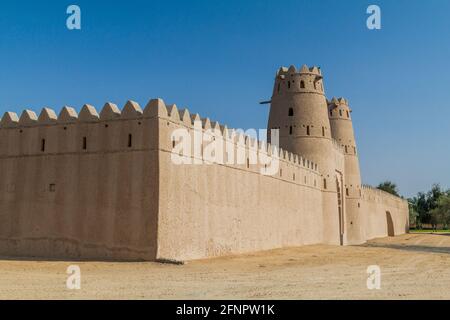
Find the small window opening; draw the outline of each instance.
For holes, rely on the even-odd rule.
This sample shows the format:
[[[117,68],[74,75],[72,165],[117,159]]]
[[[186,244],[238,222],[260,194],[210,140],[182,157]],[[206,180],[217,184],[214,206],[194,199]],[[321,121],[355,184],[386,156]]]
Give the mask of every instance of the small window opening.
[[[83,150],[86,150],[87,148],[87,137],[83,137]]]
[[[308,126],[306,127],[307,131],[306,129],[307,132],[306,132],[309,137],[310,133],[310,126]]]
[[[327,188],[327,180],[325,179],[323,181],[325,191]]]
[[[347,118],[349,118],[349,111],[346,111]]]
[[[51,192],[55,192],[56,190],[56,185],[54,183],[50,183],[52,184],[49,184],[49,191]]]
[[[339,110],[339,115],[342,116],[342,110]]]
[[[128,137],[128,147],[132,147],[132,134],[129,134]]]
[[[349,190],[350,189],[346,188],[346,196],[349,196]]]
[[[292,82],[288,81],[288,86],[289,90],[291,87],[291,83]]]
[[[300,88],[305,88],[305,84],[303,80],[300,82]]]
[[[325,137],[325,127],[322,127],[322,136]]]
[[[293,129],[291,125],[289,129],[289,134],[292,135],[293,131]]]
[[[289,116],[293,116],[294,115],[294,111],[293,108],[289,108],[288,115]]]
[[[41,151],[44,152],[45,150],[45,141],[46,143],[45,139],[42,139],[41,142]]]

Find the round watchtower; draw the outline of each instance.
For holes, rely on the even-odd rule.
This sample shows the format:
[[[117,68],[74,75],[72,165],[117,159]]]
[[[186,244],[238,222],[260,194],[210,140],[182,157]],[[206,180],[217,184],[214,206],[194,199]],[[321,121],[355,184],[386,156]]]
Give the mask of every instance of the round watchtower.
[[[352,122],[351,115],[352,110],[350,108],[347,100],[343,98],[334,98],[328,102],[328,110],[332,136],[341,147],[344,153],[345,171],[344,177],[345,211],[346,244],[357,244],[365,242],[364,218],[361,214],[360,208],[361,198],[361,180],[358,155]]]
[[[339,227],[343,208],[339,208],[337,193],[341,179],[337,175],[335,167],[332,138],[328,113],[327,101],[325,95],[322,74],[320,68],[316,67],[307,68],[304,64],[299,71],[293,66],[279,69],[276,74],[268,122],[268,141],[270,141],[270,130],[279,128],[279,144],[281,148],[310,159],[318,164],[322,177],[321,185],[323,192],[323,207],[324,243],[339,244],[342,240],[343,229]]]

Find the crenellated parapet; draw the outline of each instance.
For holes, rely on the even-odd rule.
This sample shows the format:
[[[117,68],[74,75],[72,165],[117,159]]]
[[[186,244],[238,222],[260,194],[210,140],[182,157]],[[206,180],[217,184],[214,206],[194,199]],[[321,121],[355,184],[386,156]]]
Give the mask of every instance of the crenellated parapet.
[[[370,201],[380,203],[386,203],[395,206],[402,206],[407,205],[407,200],[387,192],[366,184],[363,184],[361,188],[362,194],[362,199],[366,201]]]
[[[15,157],[35,155],[40,156],[60,154],[85,154],[111,152],[124,152],[142,150],[148,150],[157,148],[157,128],[155,120],[159,115],[167,113],[166,106],[161,107],[158,98],[149,102],[143,110],[138,103],[129,100],[121,109],[113,103],[106,103],[99,113],[93,105],[85,104],[78,113],[74,108],[65,105],[58,114],[53,109],[46,107],[41,110],[39,114],[29,109],[24,110],[19,116],[13,112],[6,112],[0,122],[0,157]]]
[[[85,104],[78,113],[73,107],[64,106],[58,114],[50,108],[44,107],[38,115],[34,111],[27,109],[22,112],[20,116],[13,112],[6,112],[0,122],[0,137],[3,148],[0,152],[2,156],[38,155],[66,153],[107,152],[141,150],[158,146],[170,152],[174,145],[171,139],[172,131],[181,128],[186,128],[191,134],[197,130],[205,136],[211,135],[215,139],[222,140],[224,145],[231,142],[235,155],[239,154],[238,150],[243,150],[244,157],[257,159],[261,156],[278,159],[280,166],[276,174],[281,178],[290,176],[294,180],[299,180],[300,174],[293,173],[297,170],[308,172],[313,178],[309,179],[312,185],[318,183],[319,168],[317,164],[303,157],[284,150],[262,140],[258,140],[240,130],[230,128],[208,118],[204,118],[197,114],[191,114],[188,109],[180,109],[174,104],[166,105],[162,99],[152,99],[143,110],[139,104],[133,101],[128,101],[121,110],[115,103],[107,102],[99,113],[93,105]],[[252,162],[241,159],[237,166],[245,170],[258,172],[258,166],[254,166]]]
[[[347,120],[351,120],[351,114],[352,110],[350,109],[348,101],[344,98],[337,98],[333,97],[331,100],[327,100],[328,107],[330,120],[343,119]]]
[[[158,112],[152,106],[156,103],[152,100],[148,104],[143,111],[137,102],[132,101],[128,101],[121,111],[114,103],[106,103],[99,114],[94,106],[85,103],[78,114],[73,107],[64,106],[58,116],[53,109],[47,107],[43,108],[38,116],[34,111],[27,109],[22,112],[20,116],[13,112],[6,112],[0,122],[0,128],[12,128],[37,126],[54,125],[66,123],[77,123],[106,121],[135,119],[145,117],[153,116]]]
[[[291,93],[313,93],[324,94],[323,79],[320,68],[316,66],[310,67],[304,65],[299,69],[292,65],[288,68],[284,67],[279,68],[276,73],[273,93],[273,97]]]
[[[256,173],[260,173],[260,169],[265,166],[260,160],[261,158],[266,159],[270,164],[275,158],[279,163],[279,168],[275,173],[266,175],[274,176],[292,182],[307,184],[319,188],[319,183],[320,169],[316,163],[305,158],[282,149],[263,140],[259,140],[240,129],[234,129],[215,121],[202,117],[198,114],[191,114],[188,109],[181,109],[180,111],[176,105],[169,105],[165,106],[164,102],[160,100],[162,110],[159,115],[161,122],[160,130],[159,134],[163,137],[160,140],[160,147],[166,152],[172,152],[175,146],[181,141],[178,137],[174,137],[174,133],[180,129],[185,129],[189,134],[191,142],[195,140],[195,134],[198,133],[208,141],[202,147],[202,151],[207,149],[207,145],[213,141],[223,146],[223,156],[219,159],[214,159],[214,164],[222,165]],[[212,164],[205,154],[195,151],[194,147],[187,151],[194,164],[196,160],[205,162]],[[226,150],[227,146],[231,146],[231,150]],[[191,163],[189,158],[185,161]],[[185,149],[182,153],[186,153]]]

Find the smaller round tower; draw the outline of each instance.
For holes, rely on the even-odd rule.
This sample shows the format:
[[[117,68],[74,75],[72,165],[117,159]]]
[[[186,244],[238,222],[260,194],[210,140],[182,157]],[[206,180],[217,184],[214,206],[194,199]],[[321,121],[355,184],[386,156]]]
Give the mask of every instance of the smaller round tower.
[[[351,115],[352,110],[350,108],[347,100],[343,98],[334,98],[328,102],[328,109],[332,136],[343,149],[345,166],[344,183],[345,209],[345,216],[346,244],[359,244],[365,242],[365,220],[361,213],[360,207],[361,205],[361,179],[359,166],[359,162]]]

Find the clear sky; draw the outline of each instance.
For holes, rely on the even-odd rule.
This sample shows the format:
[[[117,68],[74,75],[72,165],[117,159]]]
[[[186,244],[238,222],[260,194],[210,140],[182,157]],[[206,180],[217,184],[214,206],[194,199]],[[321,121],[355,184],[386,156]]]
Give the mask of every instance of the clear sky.
[[[444,187],[450,187],[450,71],[450,0],[333,1],[267,0],[112,1],[78,0],[69,1],[2,0],[0,4],[0,112],[10,111],[21,112],[25,107],[38,111],[46,105],[59,111],[64,104],[80,108],[85,103],[93,104],[99,110],[107,100],[123,106],[127,99],[138,101],[143,107],[150,98],[158,97],[235,128],[266,128],[268,105],[259,105],[258,101],[270,99],[275,71],[281,65],[317,65],[322,68],[327,96],[343,96],[350,100],[359,151],[363,182],[374,185],[386,179],[396,182],[402,194],[409,196],[419,191],[428,190],[432,183],[440,183]],[[366,26],[366,8],[371,4],[380,5],[382,15],[382,30],[369,31]],[[66,27],[66,9],[71,3],[81,7],[82,29],[70,31]]]

